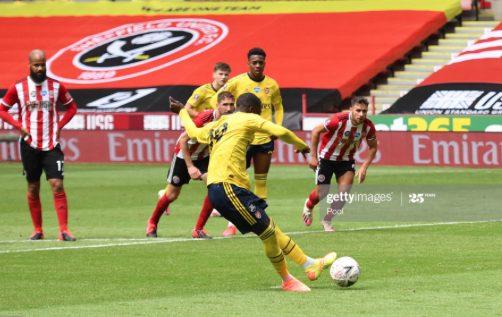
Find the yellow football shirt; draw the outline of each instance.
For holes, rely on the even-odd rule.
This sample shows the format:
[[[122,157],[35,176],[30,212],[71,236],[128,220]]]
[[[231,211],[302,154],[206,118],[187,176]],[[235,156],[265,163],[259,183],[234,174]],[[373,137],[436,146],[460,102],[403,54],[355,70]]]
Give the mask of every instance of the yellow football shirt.
[[[272,115],[275,110],[275,123],[282,126],[284,114],[282,99],[277,81],[265,75],[261,81],[256,81],[251,78],[248,73],[244,73],[229,80],[212,98],[210,102],[212,106],[216,106],[218,95],[221,91],[228,91],[234,95],[236,99],[243,93],[253,93],[262,101],[262,110],[261,117],[268,121],[272,122]],[[254,145],[265,144],[271,140],[268,134],[262,133],[256,133],[254,141],[251,143]]]
[[[193,94],[191,96],[186,103],[190,103],[193,107],[195,111],[200,112],[206,110],[212,109],[216,109],[216,102],[213,107],[210,102],[211,98],[215,95],[217,91],[213,87],[211,83],[201,86],[194,90]]]
[[[184,123],[187,132],[190,137],[198,140],[199,143],[209,144],[211,148],[211,153],[208,171],[208,177],[207,184],[227,182],[248,190],[252,187],[246,168],[246,153],[249,146],[255,138],[255,134],[259,133],[272,134],[277,136],[286,142],[294,145],[300,150],[307,148],[307,144],[300,139],[292,132],[287,129],[270,122],[255,114],[250,113],[238,112],[222,115],[218,121],[212,122],[201,128],[197,128],[193,122],[185,109],[180,112],[180,116]]]

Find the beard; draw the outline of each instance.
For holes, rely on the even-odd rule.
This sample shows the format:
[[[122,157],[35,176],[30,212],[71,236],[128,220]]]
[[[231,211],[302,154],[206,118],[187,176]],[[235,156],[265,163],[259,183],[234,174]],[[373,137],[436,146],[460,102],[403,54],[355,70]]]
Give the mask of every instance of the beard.
[[[46,80],[47,76],[45,70],[41,76],[37,75],[37,73],[33,72],[34,71],[30,69],[30,76],[34,81],[38,82],[42,82]]]

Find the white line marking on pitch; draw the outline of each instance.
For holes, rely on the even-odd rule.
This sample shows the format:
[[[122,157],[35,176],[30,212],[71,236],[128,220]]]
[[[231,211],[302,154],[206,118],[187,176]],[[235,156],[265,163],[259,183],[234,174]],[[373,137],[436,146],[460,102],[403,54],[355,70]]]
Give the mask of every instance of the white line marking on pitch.
[[[73,249],[96,248],[106,247],[139,245],[163,243],[184,242],[193,242],[204,241],[199,239],[177,238],[172,239],[158,238],[154,240],[152,239],[82,239],[78,241],[134,241],[132,242],[91,245],[75,246],[53,247],[34,249],[8,250],[0,251],[0,254],[5,253],[13,253],[24,252],[41,251],[62,250]],[[352,231],[375,230],[394,229],[412,227],[437,226],[444,225],[469,224],[497,222],[501,222],[502,220],[490,220],[488,221],[460,222],[432,223],[385,226],[369,227],[346,229],[342,229],[336,230],[340,232]],[[314,231],[306,231],[286,232],[287,235],[294,235],[314,233],[322,233],[331,234],[321,230],[316,230]],[[213,237],[213,240],[240,238],[250,238],[255,236],[253,235],[246,235],[248,236],[240,235],[242,236],[226,237]],[[21,242],[26,240],[15,241],[17,240],[8,240],[6,241],[0,241],[0,243],[12,241]],[[30,241],[37,243],[38,241]],[[58,241],[56,240],[48,240],[51,241]]]

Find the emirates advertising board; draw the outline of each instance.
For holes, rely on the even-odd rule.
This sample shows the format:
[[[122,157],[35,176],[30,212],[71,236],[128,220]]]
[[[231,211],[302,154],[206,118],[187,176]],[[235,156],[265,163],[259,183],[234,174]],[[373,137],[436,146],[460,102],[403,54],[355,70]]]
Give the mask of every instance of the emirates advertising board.
[[[378,152],[372,164],[377,165],[402,166],[430,166],[502,168],[502,134],[498,133],[471,132],[467,133],[449,132],[377,132],[378,144]],[[61,144],[65,154],[65,162],[120,163],[146,163],[169,164],[172,158],[175,145],[180,133],[179,131],[69,131],[62,131],[61,138]],[[277,139],[276,149],[273,155],[273,164],[305,164],[305,172],[314,175],[307,165],[309,157],[305,160],[301,155],[294,152],[294,147]],[[19,145],[15,142],[10,143],[0,142],[0,160],[5,161],[10,155],[13,160],[19,160]],[[366,158],[368,147],[366,142],[362,142],[360,148],[355,157],[357,164],[362,164]],[[310,145],[311,133],[302,131],[295,134]]]
[[[481,115],[491,116],[502,115],[502,67],[502,25],[498,25],[493,31],[485,33],[478,41],[468,47],[460,54],[451,60],[449,64],[434,73],[400,99],[390,108],[382,113],[388,114],[403,113],[421,115],[462,115],[466,116]]]

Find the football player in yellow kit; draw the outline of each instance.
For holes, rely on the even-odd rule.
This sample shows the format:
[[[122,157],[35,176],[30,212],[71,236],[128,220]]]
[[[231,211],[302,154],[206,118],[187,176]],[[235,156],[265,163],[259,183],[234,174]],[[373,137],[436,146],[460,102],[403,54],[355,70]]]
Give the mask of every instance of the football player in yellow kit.
[[[231,68],[228,64],[220,62],[214,65],[213,82],[201,86],[194,90],[191,96],[186,103],[185,108],[189,114],[193,118],[200,112],[205,110],[216,109],[216,102],[212,106],[210,102],[213,96],[226,84],[229,79]]]
[[[248,53],[248,62],[249,72],[237,76],[228,81],[211,100],[211,105],[215,105],[217,101],[217,96],[220,91],[228,91],[233,94],[236,98],[245,93],[253,93],[260,99],[262,107],[261,116],[264,119],[272,122],[275,115],[275,123],[281,126],[283,121],[284,113],[280,91],[277,82],[273,79],[264,75],[266,52],[260,48],[252,48]],[[267,177],[274,149],[274,143],[275,137],[263,132],[257,132],[253,141],[247,151],[246,160],[246,165],[249,169],[252,159],[254,166],[254,170],[255,188],[254,193],[259,197],[266,200],[267,196]],[[231,222],[223,234],[225,236],[230,236],[235,234],[236,229]]]
[[[191,117],[194,118],[200,112],[205,110],[216,109],[216,103],[213,105],[210,104],[211,99],[216,93],[220,89],[228,82],[231,68],[227,63],[219,62],[214,65],[213,70],[213,82],[201,86],[194,90],[194,91],[186,103],[185,108]],[[162,198],[169,188],[169,183],[164,190],[159,191],[159,198]],[[220,216],[219,211],[213,210],[210,216]],[[169,206],[163,213],[169,216],[170,212]]]
[[[218,211],[228,220],[235,224],[242,234],[252,232],[260,237],[266,255],[281,278],[283,291],[310,292],[310,288],[292,276],[288,271],[285,256],[301,266],[311,281],[316,280],[324,270],[330,267],[336,258],[336,253],[332,252],[321,258],[314,259],[307,256],[294,241],[283,233],[265,211],[267,205],[265,201],[250,191],[251,184],[246,169],[246,153],[251,143],[255,138],[255,134],[262,133],[269,135],[276,135],[284,141],[295,146],[298,153],[306,154],[310,152],[309,147],[293,133],[286,129],[260,117],[262,106],[259,98],[250,93],[244,93],[237,100],[236,112],[222,115],[218,121],[209,123],[202,128],[197,128],[186,110],[182,109],[183,105],[170,98],[172,111],[179,114],[186,127],[186,131],[190,138],[195,139],[200,143],[210,144],[211,150],[211,158],[209,163],[207,180],[209,200]]]

